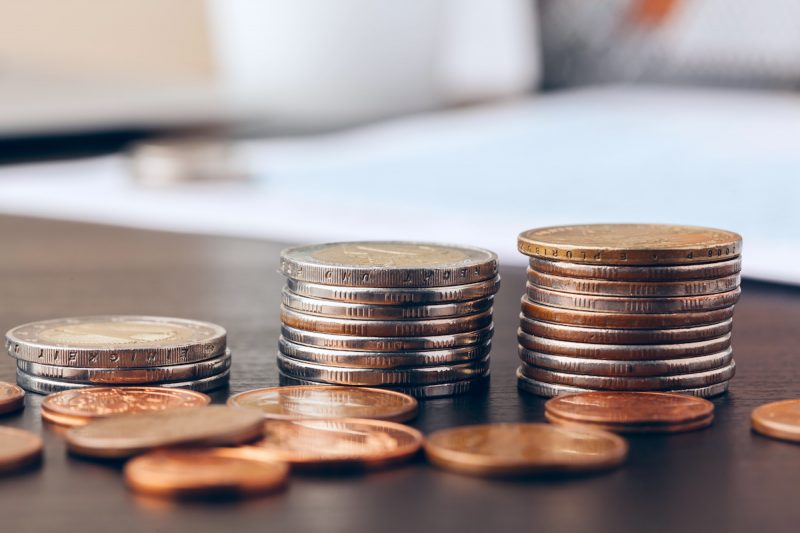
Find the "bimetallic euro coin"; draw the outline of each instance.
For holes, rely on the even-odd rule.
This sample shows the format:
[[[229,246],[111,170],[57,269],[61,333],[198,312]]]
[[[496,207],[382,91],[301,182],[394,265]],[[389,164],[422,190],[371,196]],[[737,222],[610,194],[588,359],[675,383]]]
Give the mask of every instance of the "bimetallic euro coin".
[[[43,443],[40,437],[30,432],[16,428],[6,427],[0,427],[0,474],[4,474],[24,469],[33,466],[41,461]]]
[[[27,391],[34,393],[46,395],[67,390],[71,390],[92,387],[92,384],[82,383],[74,383],[69,381],[49,379],[43,378],[29,374],[17,369],[16,374],[17,384]],[[222,388],[228,385],[230,375],[230,371],[227,370],[219,374],[205,378],[192,381],[161,383],[157,385],[160,387],[168,388],[185,389],[200,392],[207,392]]]
[[[21,410],[24,406],[24,400],[25,394],[24,390],[17,386],[9,383],[0,382],[0,415],[3,415]]]
[[[782,440],[794,442],[800,442],[800,400],[794,399],[774,402],[759,406],[751,413],[751,422],[753,430],[763,435]]]
[[[710,263],[675,265],[624,266],[618,265],[606,265],[575,263],[530,257],[529,262],[530,268],[538,272],[558,276],[574,278],[583,278],[612,281],[647,282],[673,282],[687,280],[720,278],[738,274],[741,270],[741,257]]]

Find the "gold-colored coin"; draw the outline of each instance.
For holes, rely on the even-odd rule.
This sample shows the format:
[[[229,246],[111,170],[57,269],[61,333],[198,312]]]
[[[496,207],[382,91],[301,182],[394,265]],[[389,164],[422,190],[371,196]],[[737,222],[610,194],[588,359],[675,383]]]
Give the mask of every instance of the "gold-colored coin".
[[[210,404],[211,398],[205,394],[187,390],[156,387],[95,387],[69,390],[47,395],[41,404],[41,417],[57,424],[69,426],[84,425],[95,419],[114,415],[161,411],[178,408],[198,407]]]
[[[24,398],[25,394],[24,390],[17,386],[9,383],[0,382],[0,415],[11,413],[21,410],[24,406]]]
[[[265,418],[282,420],[317,418],[359,418],[387,420],[399,422],[409,420],[417,415],[418,401],[409,395],[382,389],[357,387],[318,385],[320,386],[293,386],[257,389],[233,395],[227,402],[228,406],[250,409],[261,413]]]
[[[41,459],[43,444],[40,437],[30,432],[14,428],[6,427],[0,427],[0,474],[6,473],[23,469],[39,463]]]
[[[689,226],[658,224],[591,224],[587,225],[562,226],[532,229],[521,233],[518,238],[518,250],[528,256],[551,260],[609,265],[663,265],[705,263],[727,260],[740,255],[742,246],[742,237],[733,232],[718,229]]]
[[[289,470],[288,465],[271,459],[251,447],[219,448],[159,450],[142,455],[127,462],[124,469],[126,483],[133,491],[158,496],[175,498],[210,497],[237,497],[258,495],[273,492],[286,486]]]
[[[393,422],[365,419],[309,419],[305,420],[272,420],[265,422],[265,437],[252,445],[267,451],[276,460],[289,462],[293,468],[307,470],[369,469],[386,466],[408,460],[420,450],[423,440],[422,434],[414,428]]]
[[[753,430],[761,434],[778,439],[795,442],[800,442],[800,400],[785,400],[771,403],[760,406],[752,412],[751,421]]]
[[[190,446],[216,446],[237,445],[252,441],[260,437],[263,432],[263,419],[259,413],[222,406],[208,406],[163,411],[116,415],[96,420],[86,425],[71,428],[66,435],[68,449],[73,453],[84,456],[110,459],[130,457],[155,448],[183,445]]]
[[[426,454],[430,462],[443,468],[469,474],[496,476],[520,476],[551,472],[585,472],[612,468],[623,463],[627,455],[628,446],[622,438],[611,433],[590,429],[575,429],[559,427],[547,424],[521,423],[502,423],[459,427],[437,431],[428,436],[425,447]]]

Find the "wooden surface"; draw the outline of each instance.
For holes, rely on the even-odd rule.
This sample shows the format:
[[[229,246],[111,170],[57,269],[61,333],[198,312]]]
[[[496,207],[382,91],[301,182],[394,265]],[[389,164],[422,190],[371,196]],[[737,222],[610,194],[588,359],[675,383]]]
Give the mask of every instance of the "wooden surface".
[[[40,396],[27,395],[25,412],[0,419],[0,423],[42,433],[46,443],[46,460],[39,470],[0,479],[0,531],[185,531],[189,532],[254,531],[398,532],[417,531],[796,531],[800,520],[797,489],[800,478],[800,446],[770,440],[750,433],[749,412],[760,403],[800,396],[800,290],[747,282],[735,317],[734,342],[738,372],[729,395],[715,400],[718,415],[712,429],[674,436],[643,436],[630,439],[631,453],[627,466],[607,474],[582,478],[497,481],[465,477],[436,470],[421,461],[401,468],[362,476],[293,478],[290,489],[283,494],[239,503],[173,504],[133,496],[125,490],[118,467],[68,457],[58,430],[39,421]],[[278,384],[275,363],[279,294],[283,281],[276,271],[280,244],[232,239],[177,235],[47,221],[0,217],[0,328],[4,331],[22,322],[63,316],[106,313],[158,314],[210,320],[226,326],[234,356],[231,392]],[[517,392],[514,376],[518,300],[524,285],[523,269],[502,269],[503,287],[497,299],[491,387],[488,393],[426,402],[413,425],[425,432],[472,422],[541,421],[544,400]],[[13,360],[0,358],[0,380],[13,381]],[[223,390],[215,399],[222,402],[229,392]]]

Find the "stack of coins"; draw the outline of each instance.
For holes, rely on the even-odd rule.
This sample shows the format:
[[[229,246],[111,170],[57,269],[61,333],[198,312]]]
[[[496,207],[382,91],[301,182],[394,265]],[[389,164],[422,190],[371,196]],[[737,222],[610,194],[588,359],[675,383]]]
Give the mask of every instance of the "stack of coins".
[[[182,388],[203,392],[223,387],[228,384],[231,355],[227,348],[225,329],[212,323],[165,317],[111,315],[50,320],[30,323],[13,328],[5,335],[8,354],[17,360],[17,384],[30,392],[45,394],[71,389],[103,385],[112,386],[150,385],[163,387]]]
[[[642,391],[676,391],[706,397],[725,393],[735,370],[731,345],[732,316],[740,292],[741,236],[727,231],[698,227],[646,224],[599,224],[531,229],[518,237],[518,249],[530,258],[526,293],[522,298],[521,324],[518,331],[519,353],[522,363],[517,372],[519,388],[543,396],[591,390]]]
[[[389,388],[422,398],[464,393],[486,385],[489,372],[489,355],[493,330],[492,299],[499,288],[496,254],[483,249],[411,242],[352,242],[305,246],[284,250],[281,255],[281,271],[288,279],[282,294],[281,318],[282,324],[278,360],[282,383],[298,385],[316,383]]]

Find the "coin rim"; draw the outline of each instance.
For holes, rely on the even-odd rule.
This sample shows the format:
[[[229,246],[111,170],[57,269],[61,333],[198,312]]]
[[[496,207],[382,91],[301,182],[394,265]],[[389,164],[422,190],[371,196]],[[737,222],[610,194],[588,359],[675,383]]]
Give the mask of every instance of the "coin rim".
[[[629,426],[648,425],[673,425],[696,421],[714,415],[715,407],[713,403],[706,399],[693,396],[662,392],[627,392],[605,391],[594,391],[558,396],[550,399],[544,404],[545,414],[552,415],[564,420],[570,420],[575,422],[609,424]],[[668,416],[669,412],[656,412],[657,417],[620,420],[620,417],[614,418],[613,414],[623,412],[619,407],[613,407],[607,408],[608,416],[581,414],[559,406],[569,399],[576,397],[596,397],[609,395],[643,396],[661,398],[667,398],[700,405],[706,410],[694,416],[674,418]]]
[[[792,430],[791,426],[787,427],[787,424],[780,424],[770,423],[769,419],[762,413],[783,404],[794,403],[800,404],[800,400],[796,399],[786,399],[760,405],[751,411],[751,425],[753,430],[758,433],[765,436],[776,439],[791,442],[800,442],[800,423],[794,425],[796,429]]]
[[[565,427],[583,427],[594,428],[616,433],[629,434],[671,434],[695,431],[707,428],[712,425],[714,418],[713,414],[700,419],[683,423],[673,424],[658,424],[648,425],[644,424],[634,425],[581,422],[559,417],[545,411],[545,418],[551,423]],[[700,397],[684,395],[687,397]]]
[[[644,282],[673,281],[716,278],[740,273],[742,260],[741,256],[718,262],[676,265],[653,265],[643,266],[601,265],[586,263],[574,263],[566,261],[554,261],[538,257],[529,257],[529,267],[534,270],[545,273],[565,277],[613,281]]]
[[[16,369],[17,385],[29,392],[42,395],[47,395],[70,389],[91,388],[91,384],[49,379],[31,375]],[[231,370],[229,369],[209,377],[191,381],[160,383],[159,387],[189,390],[196,392],[208,392],[220,389],[226,386],[229,382]],[[124,385],[117,385],[121,387],[136,385]]]
[[[0,388],[6,387],[14,392],[15,394],[6,399],[0,400],[0,415],[5,415],[17,412],[23,409],[25,405],[25,390],[15,384],[6,382],[0,382]]]

